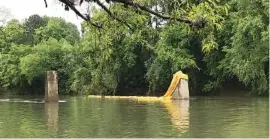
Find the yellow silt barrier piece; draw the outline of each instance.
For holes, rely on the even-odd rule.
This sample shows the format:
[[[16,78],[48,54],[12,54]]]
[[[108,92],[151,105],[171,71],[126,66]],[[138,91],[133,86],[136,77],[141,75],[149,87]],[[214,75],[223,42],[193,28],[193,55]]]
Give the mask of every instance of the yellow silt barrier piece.
[[[189,80],[188,79],[188,75],[184,74],[180,71],[177,71],[173,76],[173,78],[169,87],[167,91],[164,96],[158,97],[142,96],[107,96],[93,95],[89,95],[88,98],[92,98],[111,99],[127,99],[139,101],[150,102],[163,101],[167,101],[172,99],[172,94],[176,88],[181,79]]]
[[[88,95],[88,98],[93,98],[108,99],[126,99],[140,101],[149,102],[160,101],[171,100],[171,97],[158,97],[142,96],[106,96],[92,95]]]

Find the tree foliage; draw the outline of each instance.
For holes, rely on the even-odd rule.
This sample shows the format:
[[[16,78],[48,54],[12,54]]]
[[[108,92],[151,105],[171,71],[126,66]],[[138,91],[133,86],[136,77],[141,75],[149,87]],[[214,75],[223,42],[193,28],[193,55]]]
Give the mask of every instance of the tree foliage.
[[[37,15],[33,15],[23,21],[11,20],[1,28],[0,39],[0,84],[2,88],[44,88],[44,73],[48,70],[58,70],[61,93],[80,94],[125,95],[162,95],[167,88],[174,73],[180,70],[189,75],[190,89],[192,95],[206,94],[210,91],[216,92],[218,88],[223,88],[225,84],[237,82],[244,85],[246,89],[258,95],[267,94],[269,81],[269,24],[268,1],[252,0],[230,0],[226,1],[208,0],[188,0],[184,1],[174,0],[165,1],[141,0],[128,1],[122,0],[111,0],[107,2],[95,1],[84,1],[89,4],[96,3],[100,8],[91,9],[91,15],[86,16],[78,12],[72,3],[66,0],[61,0],[67,7],[86,20],[82,24],[82,37],[74,24],[66,23],[63,19],[52,17],[41,17]]]

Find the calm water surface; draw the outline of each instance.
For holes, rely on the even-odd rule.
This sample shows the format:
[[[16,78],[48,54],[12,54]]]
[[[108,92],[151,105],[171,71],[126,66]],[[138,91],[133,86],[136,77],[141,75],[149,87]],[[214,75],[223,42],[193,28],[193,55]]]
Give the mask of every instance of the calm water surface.
[[[268,98],[199,98],[188,100],[165,102],[142,102],[127,100],[113,100],[107,99],[105,100],[93,98],[79,97],[60,97],[63,102],[57,103],[43,103],[29,98],[19,99],[0,99],[0,137],[12,137],[16,138],[31,137],[85,137],[89,138],[94,137],[124,137],[128,138],[135,137],[194,137],[263,137],[269,137],[269,103]]]

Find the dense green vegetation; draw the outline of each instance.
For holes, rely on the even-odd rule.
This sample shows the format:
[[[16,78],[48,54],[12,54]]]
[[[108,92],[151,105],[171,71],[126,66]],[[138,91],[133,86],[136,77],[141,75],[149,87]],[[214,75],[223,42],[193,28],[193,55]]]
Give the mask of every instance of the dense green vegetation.
[[[62,18],[48,17],[41,17],[37,15],[33,15],[21,22],[14,19],[8,22],[0,28],[0,85],[2,90],[9,90],[26,94],[31,92],[42,93],[44,84],[44,72],[48,70],[58,70],[61,93],[66,94],[82,94],[131,95],[161,95],[167,88],[173,75],[176,71],[181,70],[189,75],[190,81],[190,90],[193,95],[201,95],[210,94],[211,91],[217,93],[224,85],[231,84],[235,87],[243,85],[247,92],[257,95],[268,95],[269,83],[269,24],[268,1],[254,0],[229,0],[220,2],[211,0],[196,1],[192,0],[183,2],[175,0],[167,1],[160,0],[151,2],[142,0],[137,1],[156,10],[166,11],[172,16],[181,17],[201,23],[204,27],[197,27],[173,20],[166,20],[158,18],[146,12],[125,7],[115,3],[110,5],[110,10],[118,17],[127,23],[130,27],[114,19],[102,9],[93,9],[93,15],[91,21],[102,24],[102,29],[87,24],[86,22],[82,23],[82,37],[74,24],[65,22]]]

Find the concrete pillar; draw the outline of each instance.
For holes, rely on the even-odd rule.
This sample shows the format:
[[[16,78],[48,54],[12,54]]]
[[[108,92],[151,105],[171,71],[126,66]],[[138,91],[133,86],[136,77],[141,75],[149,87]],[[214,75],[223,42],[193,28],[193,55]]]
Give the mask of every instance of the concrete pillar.
[[[184,79],[180,79],[180,80],[177,86],[172,94],[172,99],[189,99],[189,91],[188,80]]]
[[[59,98],[58,97],[58,85],[57,72],[55,71],[48,71],[46,72],[45,81],[45,102],[58,102]]]
[[[180,83],[179,87],[180,93],[180,97],[183,99],[189,99],[189,89],[188,80],[184,79],[180,79]]]

